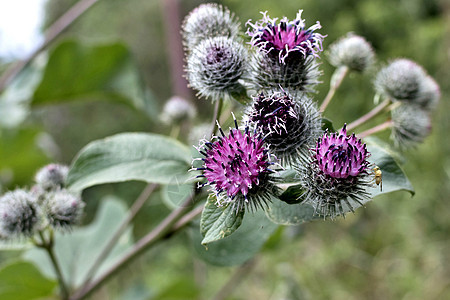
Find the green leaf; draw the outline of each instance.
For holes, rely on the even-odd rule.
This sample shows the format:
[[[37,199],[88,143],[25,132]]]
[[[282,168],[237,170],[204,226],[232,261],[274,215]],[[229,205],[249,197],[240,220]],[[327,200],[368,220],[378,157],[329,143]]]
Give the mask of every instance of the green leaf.
[[[225,207],[218,207],[216,203],[217,199],[214,194],[208,198],[208,199],[202,213],[200,225],[201,234],[204,237],[201,243],[202,245],[206,245],[210,243],[224,238],[230,235],[238,229],[242,222],[244,211],[242,210],[236,213],[231,204]]]
[[[161,189],[161,194],[163,202],[169,209],[174,209],[179,207],[187,198],[191,197],[194,192],[194,187],[193,183],[189,182],[184,182],[185,174],[179,176],[175,176],[172,184],[167,185],[163,185]]]
[[[40,56],[31,63],[20,72],[17,76],[0,95],[0,126],[5,127],[16,127],[24,121],[28,115],[29,111],[29,103],[36,87],[41,79],[43,66],[45,60],[43,56]]]
[[[328,130],[330,132],[335,132],[335,130],[333,126],[332,121],[326,118],[322,118],[321,121],[321,128],[323,131]]]
[[[277,224],[284,225],[296,225],[319,218],[321,217],[314,213],[314,208],[310,205],[305,203],[295,204],[289,204],[284,202],[277,199],[273,199],[267,211],[267,215],[270,220]]]
[[[146,112],[150,116],[155,117],[154,101],[146,92],[130,52],[123,43],[114,43],[103,45],[84,45],[72,39],[61,43],[50,52],[48,62],[42,80],[34,93],[32,105],[53,104],[80,99],[101,100],[114,100],[133,105],[135,107]]]
[[[127,215],[127,208],[117,198],[111,197],[107,197],[106,199],[102,199],[101,206],[94,221],[89,225],[84,227],[76,228],[71,232],[66,234],[56,233],[54,247],[55,255],[61,267],[65,279],[71,287],[78,287],[86,278],[88,271],[101,252]],[[131,228],[128,228],[102,265],[97,271],[96,276],[100,275],[110,266],[116,262],[122,255],[126,251],[132,246],[133,242]],[[41,249],[34,248],[24,253],[24,259],[32,262],[40,269],[42,273],[51,278],[56,278],[54,270],[46,252]]]
[[[285,202],[288,204],[294,204],[299,203],[303,200],[299,197],[303,194],[304,191],[301,185],[297,184],[298,185],[292,185],[287,188],[279,197],[280,200]]]
[[[367,148],[371,155],[368,159],[379,167],[382,172],[382,192],[380,187],[375,185],[367,190],[371,193],[372,197],[396,191],[406,191],[414,195],[414,189],[408,178],[407,178],[402,169],[396,161],[393,156],[397,156],[399,155],[391,152],[391,150],[381,147],[375,143],[375,140],[370,139],[366,139]]]
[[[0,299],[5,300],[22,300],[41,299],[45,297],[49,297],[53,295],[53,291],[56,286],[56,282],[45,278],[33,264],[27,262],[19,261],[3,266],[0,270]]]
[[[138,180],[163,184],[175,184],[176,180],[180,180],[179,174],[183,174],[187,177],[187,171],[190,165],[190,154],[188,148],[184,145],[173,139],[161,135],[140,133],[125,133],[116,135],[100,140],[92,142],[82,149],[78,154],[74,160],[68,175],[67,184],[70,189],[76,191],[82,190],[91,186],[105,183],[129,181],[130,180]]]
[[[254,256],[261,248],[278,226],[268,220],[263,211],[258,211],[254,213],[247,213],[244,218],[241,226],[231,235],[225,238],[209,244],[205,247],[201,245],[202,237],[197,227],[191,228],[190,233],[194,248],[199,257],[203,260],[211,264],[221,266],[229,266],[242,264]]]
[[[41,167],[49,161],[48,157],[44,153],[38,146],[41,131],[33,128],[22,128],[17,130],[4,130],[0,131],[0,173],[2,177],[2,183],[5,184],[5,188],[11,188],[20,185],[29,184],[30,180],[33,176],[35,171]]]

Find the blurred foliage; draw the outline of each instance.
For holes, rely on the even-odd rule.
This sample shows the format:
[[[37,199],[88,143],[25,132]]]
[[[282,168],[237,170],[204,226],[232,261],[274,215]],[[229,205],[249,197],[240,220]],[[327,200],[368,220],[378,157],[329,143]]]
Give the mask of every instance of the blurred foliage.
[[[315,222],[279,229],[259,255],[254,269],[231,294],[232,299],[450,299],[450,205],[450,139],[446,138],[450,129],[449,110],[450,78],[450,5],[438,0],[307,0],[251,1],[229,0],[220,2],[237,14],[243,26],[247,19],[260,19],[260,11],[268,11],[271,17],[294,17],[298,9],[303,9],[307,27],[319,20],[323,27],[319,32],[328,35],[324,43],[324,48],[349,31],[364,36],[375,48],[378,60],[377,66],[365,75],[353,74],[345,79],[326,112],[336,128],[355,119],[373,106],[372,78],[377,69],[394,57],[405,57],[418,61],[442,87],[442,98],[433,120],[433,133],[421,146],[406,153],[405,169],[416,191],[415,197],[400,192],[381,196],[353,215],[337,221]],[[27,114],[19,128],[2,128],[0,134],[0,180],[3,187],[11,189],[18,185],[30,184],[35,170],[50,159],[69,163],[80,149],[92,140],[127,131],[169,133],[169,128],[161,125],[157,118],[140,113],[131,107],[109,101],[84,102],[73,101],[65,104],[41,106]],[[61,40],[69,38],[88,45],[122,43],[128,46],[145,86],[153,93],[160,107],[172,95],[165,32],[163,25],[161,1],[119,0],[100,1],[65,33]],[[145,299],[210,298],[225,284],[236,268],[208,266],[193,257],[193,245],[186,247],[190,241],[184,233],[154,248],[109,283],[100,298]],[[107,193],[116,195],[129,205],[144,185],[133,182],[89,188],[83,195],[87,205],[86,223],[92,219],[100,198]],[[161,194],[157,192],[138,216],[134,229],[135,238],[141,236],[168,211],[161,202]],[[73,4],[75,0],[48,0],[45,28]],[[321,68],[324,72],[315,98],[320,102],[325,96],[333,70],[323,54]],[[183,15],[204,1],[179,0]],[[200,111],[211,111],[210,105],[203,100],[192,99]],[[56,42],[49,51],[57,51],[61,44]],[[12,254],[2,252],[0,259]],[[41,101],[51,101],[44,94]],[[47,93],[55,92],[51,87]],[[385,133],[379,137],[388,138]]]

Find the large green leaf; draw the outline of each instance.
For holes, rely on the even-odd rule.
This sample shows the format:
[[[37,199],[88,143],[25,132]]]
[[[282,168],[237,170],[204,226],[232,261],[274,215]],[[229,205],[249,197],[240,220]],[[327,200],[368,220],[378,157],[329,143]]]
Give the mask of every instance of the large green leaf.
[[[56,287],[56,282],[45,278],[33,264],[21,261],[19,261],[3,266],[0,270],[0,299],[5,300],[23,300],[40,299],[52,296],[54,288]]]
[[[184,145],[173,139],[161,135],[140,133],[125,133],[116,135],[100,140],[92,142],[82,149],[78,154],[73,162],[68,175],[67,184],[70,189],[78,191],[91,186],[99,184],[135,180],[165,184],[171,184],[180,179],[179,174],[186,174],[190,164],[190,156],[188,148]]]
[[[371,154],[369,161],[378,166],[382,172],[382,191],[380,186],[374,185],[367,188],[367,192],[371,195],[371,199],[366,199],[360,202],[365,204],[378,195],[399,191],[407,191],[414,195],[414,190],[410,182],[399,165],[393,157],[399,155],[386,148],[379,146],[374,139],[367,139],[366,141],[368,150]],[[299,199],[295,197],[304,193],[300,185],[292,185],[280,196],[284,201],[273,200],[267,213],[268,217],[275,223],[285,225],[296,225],[316,219],[322,218],[322,216],[315,214],[312,206],[306,203],[292,204],[287,203],[294,203]],[[348,201],[353,208],[357,208],[362,205],[349,198]],[[351,211],[350,207],[343,202],[343,210],[345,214]]]
[[[103,45],[84,45],[76,41],[69,40],[61,43],[50,52],[48,62],[41,82],[35,91],[32,104],[36,105],[43,104],[52,104],[79,99],[102,100],[115,100],[134,105],[135,107],[144,111],[151,116],[155,117],[154,100],[146,93],[135,64],[129,51],[123,43],[115,43]]]
[[[66,234],[56,233],[55,238],[54,250],[61,267],[65,279],[71,287],[78,287],[86,279],[87,273],[90,268],[126,216],[127,208],[118,200],[112,197],[108,197],[102,200],[100,209],[94,221],[89,225],[84,227],[76,228],[71,232]],[[131,227],[129,228],[118,242],[100,268],[97,272],[98,276],[120,258],[122,254],[130,248],[133,244]],[[24,259],[31,261],[40,269],[42,273],[51,278],[56,278],[54,270],[46,252],[41,249],[34,248],[24,253]]]
[[[233,209],[232,204],[225,207],[217,207],[217,199],[214,194],[208,198],[208,199],[203,210],[201,218],[200,229],[203,237],[202,245],[206,245],[210,243],[224,238],[230,235],[238,229],[242,222],[244,215],[244,209],[237,212]]]
[[[268,239],[277,227],[277,225],[268,220],[263,211],[258,211],[254,213],[247,213],[244,218],[241,226],[231,235],[225,238],[212,243],[208,244],[206,249],[201,243],[203,238],[200,233],[197,226],[193,227],[190,232],[194,248],[201,259],[211,264],[221,266],[227,266],[238,265],[243,263],[254,256]]]

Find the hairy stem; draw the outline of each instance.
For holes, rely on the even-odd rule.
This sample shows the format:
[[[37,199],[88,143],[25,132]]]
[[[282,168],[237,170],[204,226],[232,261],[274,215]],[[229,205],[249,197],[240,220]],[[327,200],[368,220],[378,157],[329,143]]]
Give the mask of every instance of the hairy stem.
[[[56,38],[60,36],[62,32],[70,26],[76,20],[97,2],[99,0],[81,0],[76,3],[64,14],[50,26],[47,30],[45,34],[45,39],[43,43],[31,54],[27,58],[12,65],[4,72],[0,78],[0,93],[5,89],[7,85],[11,83],[14,78],[42,51],[48,47]]]
[[[235,273],[233,273],[228,281],[219,291],[215,296],[213,299],[216,300],[223,300],[228,298],[228,297],[236,288],[242,281],[251,271],[255,266],[257,261],[256,259],[251,259],[253,260],[248,261],[236,269]]]
[[[349,71],[348,67],[345,66],[337,68],[334,75],[333,73],[332,81],[329,91],[320,107],[320,112],[324,112],[327,107],[331,101],[336,91],[340,86],[341,85],[343,80],[348,73]],[[337,76],[336,78],[334,77]]]
[[[221,100],[216,101],[212,122],[211,129],[211,135],[215,135],[218,129],[218,128],[216,125],[216,121],[219,120],[223,106],[223,99],[219,99]]]
[[[182,203],[182,205],[172,212],[155,228],[149,233],[137,242],[130,251],[126,254],[107,271],[96,279],[83,285],[70,299],[73,300],[78,300],[86,298],[88,296],[108,280],[116,274],[125,266],[147,249],[167,236],[173,233],[172,228],[177,221],[189,211],[191,202],[193,200],[193,196],[191,196]]]
[[[393,123],[392,120],[389,120],[385,122],[367,130],[359,134],[358,135],[359,138],[364,138],[373,134],[384,130],[392,127]]]
[[[391,103],[390,99],[386,99],[381,103],[366,114],[362,116],[356,120],[347,125],[347,130],[349,131],[361,125],[367,121],[378,115]]]
[[[146,201],[158,185],[159,184],[152,183],[148,184],[138,197],[130,209],[127,217],[123,220],[121,224],[117,230],[108,242],[94,263],[89,270],[86,277],[85,284],[89,283],[95,275],[101,265],[108,256],[124,232],[137,214],[146,202]]]
[[[41,240],[40,244],[35,244],[39,247],[45,250],[46,250],[47,253],[51,261],[58,279],[61,292],[61,298],[65,300],[70,298],[69,297],[69,293],[68,288],[66,284],[59,264],[56,258],[55,254],[53,250],[53,233],[52,231],[49,238],[47,241],[42,231],[39,231],[39,236]]]

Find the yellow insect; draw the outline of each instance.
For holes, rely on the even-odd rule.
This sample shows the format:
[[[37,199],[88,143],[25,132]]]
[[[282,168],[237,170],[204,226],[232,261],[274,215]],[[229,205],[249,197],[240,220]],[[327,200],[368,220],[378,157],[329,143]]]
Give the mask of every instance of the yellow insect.
[[[375,166],[373,169],[374,179],[373,179],[376,184],[380,186],[380,191],[382,191],[382,172],[378,166]]]

